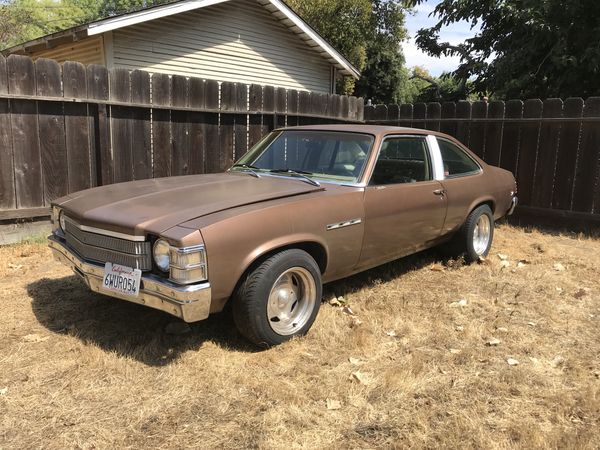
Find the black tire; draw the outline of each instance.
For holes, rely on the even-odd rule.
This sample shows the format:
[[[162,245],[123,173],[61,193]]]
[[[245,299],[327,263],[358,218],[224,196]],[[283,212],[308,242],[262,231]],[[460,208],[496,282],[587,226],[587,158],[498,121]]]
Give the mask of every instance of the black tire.
[[[314,322],[319,310],[322,296],[322,288],[321,273],[319,267],[313,258],[307,252],[297,249],[288,249],[274,254],[249,270],[239,285],[233,299],[233,317],[237,328],[244,337],[259,347],[266,348],[280,344],[294,337],[306,334]],[[296,275],[296,286],[290,286],[295,289],[301,282],[308,286],[298,288],[298,292],[312,293],[306,297],[314,298],[314,302],[307,301],[301,304],[302,300],[295,300],[296,308],[303,308],[302,325],[288,333],[280,333],[273,327],[295,327],[294,321],[286,320],[280,322],[279,317],[268,318],[268,310],[273,307],[268,305],[271,291],[276,283],[288,275],[292,281]],[[292,304],[290,314],[296,314]],[[289,305],[294,300],[287,300]]]
[[[463,256],[467,263],[478,261],[480,257],[483,258],[488,255],[492,245],[494,233],[494,220],[492,211],[488,205],[481,205],[472,211],[467,218],[465,222],[451,241],[442,248],[445,254],[455,256]],[[482,216],[486,216],[489,223],[489,239],[485,247],[476,248],[474,236],[475,229],[479,221]]]

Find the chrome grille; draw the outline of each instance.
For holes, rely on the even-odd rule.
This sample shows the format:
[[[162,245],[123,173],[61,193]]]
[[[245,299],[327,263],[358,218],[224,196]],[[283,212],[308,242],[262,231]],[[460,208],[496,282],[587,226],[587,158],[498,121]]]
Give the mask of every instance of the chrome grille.
[[[84,259],[104,264],[108,262],[135,268],[145,271],[152,270],[151,242],[136,242],[89,232],[81,230],[77,225],[70,220],[67,220],[65,226],[65,238],[68,245]]]

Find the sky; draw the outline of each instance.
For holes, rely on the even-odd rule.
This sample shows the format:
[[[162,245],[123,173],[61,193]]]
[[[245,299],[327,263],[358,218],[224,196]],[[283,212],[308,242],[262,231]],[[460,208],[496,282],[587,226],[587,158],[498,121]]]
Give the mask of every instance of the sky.
[[[406,15],[406,26],[411,39],[403,44],[404,55],[405,55],[407,67],[422,66],[429,71],[432,75],[437,76],[444,72],[452,71],[458,67],[460,59],[457,57],[450,57],[434,58],[427,55],[418,49],[414,41],[414,37],[419,29],[429,27],[435,24],[437,21],[435,17],[429,17],[435,6],[440,2],[437,0],[428,0],[427,2],[420,5],[415,8],[415,15]],[[454,44],[463,42],[466,39],[471,37],[475,34],[476,30],[471,30],[468,23],[464,22],[441,28],[440,36],[442,41]]]

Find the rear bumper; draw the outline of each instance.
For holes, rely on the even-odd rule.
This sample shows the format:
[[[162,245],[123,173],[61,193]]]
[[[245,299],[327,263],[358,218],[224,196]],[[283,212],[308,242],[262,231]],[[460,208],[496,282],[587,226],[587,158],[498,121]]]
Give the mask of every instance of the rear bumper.
[[[207,318],[210,312],[211,296],[211,288],[209,283],[204,283],[187,286],[180,286],[152,275],[143,275],[140,292],[137,297],[130,297],[102,289],[102,283],[104,271],[104,266],[93,262],[83,260],[59,237],[52,234],[49,238],[49,244],[55,259],[70,267],[73,271],[81,277],[92,291],[123,300],[160,310],[182,319],[187,322],[196,322]]]
[[[508,211],[507,212],[507,216],[509,216],[513,214],[517,205],[518,205],[518,200],[517,196],[513,196],[512,198],[510,207]]]

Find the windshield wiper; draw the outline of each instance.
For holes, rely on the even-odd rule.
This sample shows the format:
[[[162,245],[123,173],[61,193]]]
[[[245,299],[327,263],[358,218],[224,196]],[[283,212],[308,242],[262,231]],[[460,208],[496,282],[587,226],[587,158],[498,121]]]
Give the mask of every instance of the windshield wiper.
[[[310,184],[314,186],[321,187],[320,183],[306,175],[312,175],[312,173],[298,170],[294,170],[287,168],[289,169],[273,169],[268,172],[275,173],[283,173],[298,177]]]
[[[238,168],[245,169],[246,172],[257,178],[261,178],[261,176],[254,170],[259,170],[261,169],[257,167],[252,165],[244,164],[236,164],[232,166],[232,170],[234,168]]]

